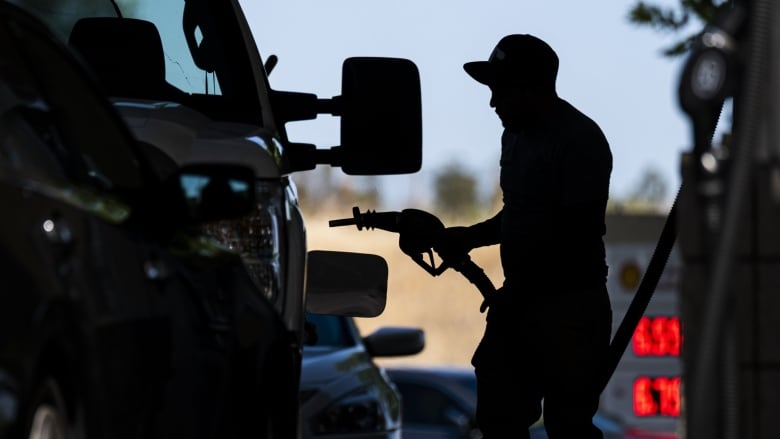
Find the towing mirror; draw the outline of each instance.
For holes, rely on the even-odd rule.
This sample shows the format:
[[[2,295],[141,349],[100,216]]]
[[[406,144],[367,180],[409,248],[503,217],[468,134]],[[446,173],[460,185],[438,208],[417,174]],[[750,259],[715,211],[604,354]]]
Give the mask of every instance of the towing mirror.
[[[326,149],[319,149],[313,144],[293,143],[288,145],[288,172],[313,169],[320,163],[342,168],[347,175],[383,175],[415,173],[422,167],[422,119],[420,82],[418,69],[412,61],[400,58],[357,57],[346,59],[343,64],[342,75],[342,94],[331,99],[321,99],[313,94],[272,90],[271,98],[276,116],[283,122],[314,119],[319,114],[330,114],[341,117],[341,145]]]
[[[422,133],[421,98],[419,73],[415,64],[409,60],[394,58],[350,58],[344,61],[342,75],[341,155],[339,164],[345,173],[356,175],[395,174],[412,173],[418,171],[422,164]]]

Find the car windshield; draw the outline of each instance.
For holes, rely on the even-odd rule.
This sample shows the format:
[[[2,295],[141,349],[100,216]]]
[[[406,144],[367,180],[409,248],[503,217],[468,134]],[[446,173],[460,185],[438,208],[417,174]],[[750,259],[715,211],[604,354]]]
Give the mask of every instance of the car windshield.
[[[101,64],[96,70],[98,78],[113,96],[173,101],[189,106],[216,120],[228,120],[265,126],[261,102],[265,97],[257,88],[267,89],[267,80],[261,68],[253,68],[250,57],[258,54],[241,13],[232,1],[214,0],[77,0],[64,2],[57,0],[11,0],[42,18],[64,42],[69,42],[91,67]],[[138,19],[154,26],[137,27]],[[162,49],[153,34],[156,28]]]
[[[335,348],[341,348],[353,346],[356,342],[349,328],[345,317],[334,315],[326,315],[307,313],[306,320],[314,326],[317,336],[317,341],[311,346]]]

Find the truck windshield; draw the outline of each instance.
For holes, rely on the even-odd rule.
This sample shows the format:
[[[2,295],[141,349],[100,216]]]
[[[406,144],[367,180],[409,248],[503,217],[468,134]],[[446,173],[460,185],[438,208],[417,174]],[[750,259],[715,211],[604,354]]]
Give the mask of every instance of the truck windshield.
[[[264,126],[259,87],[265,87],[264,72],[251,66],[250,53],[256,53],[252,38],[246,38],[243,16],[233,1],[203,0],[117,0],[77,0],[65,2],[56,0],[11,0],[42,18],[64,42],[69,43],[95,72],[110,96],[117,97],[172,101],[191,107],[216,120],[227,120]],[[138,19],[153,24],[138,30]],[[162,51],[155,42],[154,31],[159,35]],[[74,39],[76,27],[83,37]]]

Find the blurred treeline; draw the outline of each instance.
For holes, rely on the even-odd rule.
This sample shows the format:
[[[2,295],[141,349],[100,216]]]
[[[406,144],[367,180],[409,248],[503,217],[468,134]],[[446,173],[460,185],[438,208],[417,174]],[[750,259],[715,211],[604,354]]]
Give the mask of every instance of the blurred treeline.
[[[433,194],[427,202],[412,196],[403,208],[412,207],[425,209],[443,219],[464,220],[485,219],[499,210],[501,205],[501,192],[497,182],[487,193],[479,190],[479,177],[457,164],[451,164],[440,169],[434,174],[429,187],[415,187],[413,193],[428,193]],[[294,175],[302,210],[309,215],[334,212],[342,212],[348,216],[353,205],[383,211],[386,197],[379,177],[366,177],[344,176],[340,171],[324,167],[316,170]],[[627,192],[621,195],[611,194],[607,211],[631,213],[666,213],[669,209],[674,195],[670,190],[669,185],[660,172],[652,168],[646,168]]]

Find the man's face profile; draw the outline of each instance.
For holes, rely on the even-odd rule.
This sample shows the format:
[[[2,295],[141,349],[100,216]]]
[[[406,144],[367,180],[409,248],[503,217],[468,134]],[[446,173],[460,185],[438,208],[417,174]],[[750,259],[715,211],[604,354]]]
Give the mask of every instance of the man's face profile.
[[[518,84],[498,83],[490,86],[491,93],[490,106],[494,108],[504,127],[510,129],[523,129],[527,124],[533,111],[534,103],[533,93],[530,92],[529,88]]]

